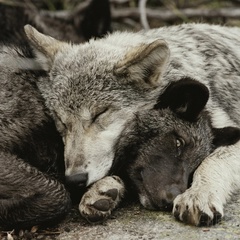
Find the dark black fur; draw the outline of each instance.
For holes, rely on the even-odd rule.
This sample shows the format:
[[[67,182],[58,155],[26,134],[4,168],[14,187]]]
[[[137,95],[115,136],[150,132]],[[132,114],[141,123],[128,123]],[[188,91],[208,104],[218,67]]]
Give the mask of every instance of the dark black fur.
[[[5,98],[1,100],[1,104],[0,111],[5,111],[1,113],[0,122],[1,135],[0,144],[0,164],[1,168],[0,181],[0,226],[8,228],[26,227],[47,222],[55,222],[68,213],[71,203],[69,195],[62,183],[64,176],[63,147],[62,139],[56,129],[53,121],[44,105],[44,101],[41,96],[35,84],[32,80],[45,73],[19,72],[14,72],[9,75],[0,77],[2,89],[0,93],[4,94]]]
[[[218,146],[234,144],[240,139],[240,129],[232,127],[228,127],[221,129],[213,129],[208,113],[204,109],[208,99],[209,93],[207,87],[197,81],[187,78],[171,83],[159,98],[154,110],[142,112],[137,114],[132,124],[127,127],[117,148],[119,158],[114,160],[121,163],[125,158],[128,177],[131,184],[133,183],[140,197],[141,203],[147,208],[154,209],[171,210],[174,198],[188,188],[191,183],[191,179],[194,172],[201,162]]]

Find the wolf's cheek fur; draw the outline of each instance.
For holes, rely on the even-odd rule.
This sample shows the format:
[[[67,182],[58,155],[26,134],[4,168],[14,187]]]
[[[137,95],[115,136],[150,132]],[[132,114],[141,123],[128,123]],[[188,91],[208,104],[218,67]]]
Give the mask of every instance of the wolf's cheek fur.
[[[87,186],[107,175],[112,165],[115,153],[115,145],[118,140],[118,137],[124,128],[127,122],[131,119],[133,115],[131,111],[123,111],[121,110],[116,113],[108,117],[110,119],[109,121],[103,120],[99,123],[95,123],[90,125],[86,128],[81,127],[80,123],[76,123],[72,130],[72,132],[66,135],[65,140],[65,162],[66,168],[65,175],[68,176],[84,173],[88,173],[88,180],[86,184]],[[103,118],[108,118],[106,116]],[[98,125],[101,124],[101,127]]]

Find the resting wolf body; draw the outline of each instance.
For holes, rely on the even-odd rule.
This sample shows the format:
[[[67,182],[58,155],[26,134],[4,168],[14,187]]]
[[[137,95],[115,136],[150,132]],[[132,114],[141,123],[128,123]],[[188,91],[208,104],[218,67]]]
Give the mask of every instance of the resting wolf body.
[[[31,170],[35,163],[32,159],[16,154],[21,145],[22,136],[31,135],[31,122],[28,118],[27,112],[31,119],[40,114],[41,118],[36,118],[35,126],[41,125],[45,128],[53,119],[64,143],[65,173],[68,182],[75,184],[88,186],[112,172],[111,168],[117,164],[116,147],[122,132],[133,119],[137,112],[153,108],[158,97],[170,82],[180,80],[187,76],[204,84],[210,89],[210,99],[206,106],[214,127],[234,126],[239,128],[239,105],[240,79],[239,70],[240,64],[238,60],[240,56],[239,43],[240,29],[200,24],[189,24],[135,33],[123,33],[117,32],[102,39],[90,41],[84,44],[76,45],[58,41],[53,38],[41,34],[29,26],[25,27],[26,34],[33,47],[33,53],[27,54],[23,51],[10,49],[3,46],[1,52],[1,81],[5,82],[1,97],[2,106],[1,131],[4,137],[1,144],[2,165],[7,162],[7,175],[10,182],[19,162],[23,163],[24,172],[29,169],[30,176],[26,176],[26,187],[36,169]],[[194,177],[192,187],[185,193],[176,198],[174,212],[179,211],[179,218],[183,221],[182,215],[187,210],[191,219],[198,219],[199,214],[203,212],[212,218],[215,211],[223,214],[223,205],[233,189],[239,184],[240,169],[238,157],[240,151],[238,142],[234,146],[220,148],[216,151],[198,168]],[[80,205],[80,211],[85,215],[97,214],[103,217],[108,215],[122,196],[122,186],[119,180],[107,178],[107,183],[112,182],[115,187],[101,185],[103,179],[98,182],[104,189],[96,193],[94,200],[90,200],[89,195],[84,195]],[[0,175],[5,191],[1,191],[4,208],[0,210],[7,214],[0,221],[12,224],[10,215],[5,205],[8,198],[15,199],[16,195],[25,202],[29,196],[30,201],[38,195],[34,188],[32,194],[25,194],[26,191],[15,193],[15,184],[7,184],[13,187],[9,194],[4,175]],[[69,207],[69,198],[63,186],[57,181],[55,189],[59,189],[58,193],[62,196],[62,209],[56,211],[58,215],[63,215]],[[45,188],[40,191],[40,195],[53,202],[53,196]],[[16,222],[33,222],[35,214],[27,220],[24,216],[22,221],[18,219],[18,211],[14,211]],[[55,218],[47,212],[47,206],[40,222]],[[37,171],[35,177],[41,176],[49,183],[49,175],[43,175]],[[110,202],[108,209],[102,208],[102,199]],[[214,176],[219,174],[223,175],[216,185]],[[39,169],[48,173],[48,169],[44,163]],[[221,184],[225,186],[219,194],[215,191]],[[19,117],[16,122],[10,123],[15,116]],[[11,81],[16,81],[16,89],[12,86]],[[14,203],[16,210],[23,208],[18,205]],[[15,102],[10,98],[16,93]],[[216,164],[220,155],[221,164]],[[197,220],[190,223],[198,224]],[[222,168],[227,169],[223,174]],[[21,184],[16,188],[21,189]],[[50,131],[46,130],[48,136]],[[208,163],[211,169],[209,172]]]

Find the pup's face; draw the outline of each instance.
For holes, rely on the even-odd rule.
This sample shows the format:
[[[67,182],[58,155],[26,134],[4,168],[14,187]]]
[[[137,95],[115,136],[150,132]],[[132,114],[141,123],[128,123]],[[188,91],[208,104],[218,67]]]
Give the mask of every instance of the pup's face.
[[[208,89],[202,84],[191,79],[186,78],[179,81],[171,83],[160,96],[153,110],[142,111],[137,113],[134,120],[127,127],[122,134],[121,140],[118,147],[118,152],[119,159],[126,159],[127,169],[130,179],[136,188],[141,202],[144,207],[151,209],[155,209],[170,210],[175,197],[186,190],[191,182],[192,175],[201,162],[217,147],[220,146],[233,144],[240,139],[240,130],[237,128],[229,127],[218,129],[212,127],[208,113],[203,110],[208,99]]]
[[[212,143],[213,137],[208,119],[203,116],[196,122],[191,123],[180,119],[168,108],[163,110],[155,110],[139,113],[134,128],[136,140],[137,144],[131,149],[132,155],[135,150],[135,155],[132,159],[128,159],[129,165],[127,168],[128,173],[137,190],[141,204],[145,207],[151,209],[158,209],[167,210],[171,208],[174,198],[179,194],[185,191],[189,185],[189,182],[194,171],[202,161],[212,150]]]

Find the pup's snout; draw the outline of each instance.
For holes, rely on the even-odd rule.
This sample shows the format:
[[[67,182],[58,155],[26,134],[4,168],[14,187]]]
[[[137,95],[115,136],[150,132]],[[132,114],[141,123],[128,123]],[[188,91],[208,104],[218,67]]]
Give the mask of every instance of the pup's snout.
[[[161,192],[160,197],[159,205],[161,209],[170,210],[172,210],[173,202],[177,195],[181,194],[181,191],[177,186],[174,185],[166,187],[166,189]]]
[[[85,187],[87,183],[88,179],[88,173],[81,173],[77,174],[68,176],[66,176],[66,183],[69,185],[73,185],[81,187]]]

